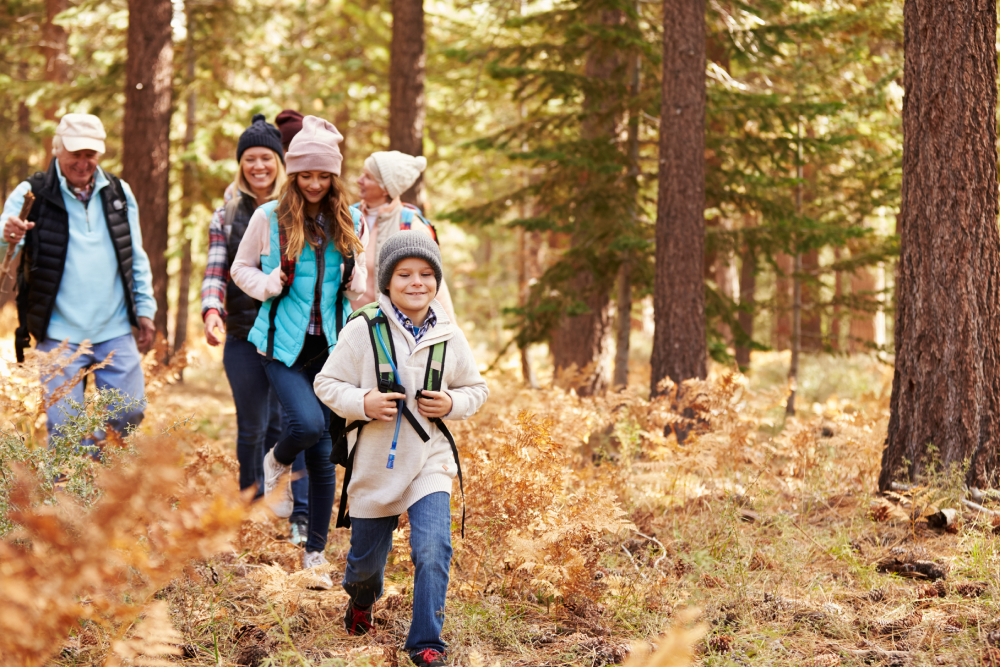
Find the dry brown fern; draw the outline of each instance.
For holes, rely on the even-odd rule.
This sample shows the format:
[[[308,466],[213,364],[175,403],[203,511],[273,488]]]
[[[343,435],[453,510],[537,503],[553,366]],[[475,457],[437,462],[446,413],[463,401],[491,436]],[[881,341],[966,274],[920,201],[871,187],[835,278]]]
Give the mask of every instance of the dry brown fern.
[[[139,456],[128,465],[103,471],[97,482],[104,494],[89,510],[76,505],[65,495],[53,503],[35,504],[37,481],[23,470],[16,471],[10,518],[18,527],[11,540],[0,542],[0,653],[24,665],[42,665],[61,645],[71,629],[85,618],[118,627],[136,618],[149,596],[177,576],[192,559],[204,559],[226,548],[245,515],[245,506],[232,480],[218,480],[213,494],[186,483],[182,458],[169,438],[146,439],[138,444]]]
[[[546,597],[559,598],[571,593],[596,598],[603,586],[594,583],[597,560],[604,547],[603,537],[633,527],[614,495],[598,487],[588,488],[567,464],[570,449],[550,436],[550,422],[522,412],[511,428],[499,428],[476,453],[474,463],[470,464],[468,489],[469,517],[465,549],[475,555],[476,561],[472,565],[472,585],[477,585],[480,572],[502,573],[503,585],[506,589],[535,591]]]

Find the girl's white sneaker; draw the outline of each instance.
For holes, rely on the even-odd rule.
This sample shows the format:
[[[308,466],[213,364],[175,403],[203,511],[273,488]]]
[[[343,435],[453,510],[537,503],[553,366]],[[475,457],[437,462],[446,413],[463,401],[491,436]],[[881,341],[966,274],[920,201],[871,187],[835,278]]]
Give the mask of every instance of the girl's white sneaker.
[[[266,455],[263,462],[264,478],[264,487],[265,500],[278,517],[287,518],[291,516],[294,506],[294,500],[288,475],[291,471],[291,465],[283,465],[275,460],[272,449]]]
[[[307,588],[318,590],[329,590],[333,588],[333,582],[329,572],[316,572],[312,578],[313,580],[307,584]],[[310,552],[306,551],[303,557],[303,569],[308,569],[328,565],[323,552]]]

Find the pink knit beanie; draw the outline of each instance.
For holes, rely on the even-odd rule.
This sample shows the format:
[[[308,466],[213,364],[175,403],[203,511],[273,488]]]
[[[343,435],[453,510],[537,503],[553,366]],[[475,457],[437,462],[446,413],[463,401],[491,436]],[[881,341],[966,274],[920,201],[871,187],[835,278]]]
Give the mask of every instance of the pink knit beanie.
[[[343,158],[338,145],[344,138],[332,123],[310,115],[303,118],[301,131],[294,136],[285,155],[286,171],[288,175],[306,171],[320,171],[340,175]]]

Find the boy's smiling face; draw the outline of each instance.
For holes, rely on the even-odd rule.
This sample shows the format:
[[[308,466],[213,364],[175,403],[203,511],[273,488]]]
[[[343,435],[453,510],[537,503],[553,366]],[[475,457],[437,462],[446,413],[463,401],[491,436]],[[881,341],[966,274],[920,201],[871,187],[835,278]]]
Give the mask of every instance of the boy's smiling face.
[[[418,326],[422,324],[430,304],[437,292],[437,286],[434,268],[425,260],[413,257],[402,260],[395,267],[389,283],[389,296],[394,305]]]

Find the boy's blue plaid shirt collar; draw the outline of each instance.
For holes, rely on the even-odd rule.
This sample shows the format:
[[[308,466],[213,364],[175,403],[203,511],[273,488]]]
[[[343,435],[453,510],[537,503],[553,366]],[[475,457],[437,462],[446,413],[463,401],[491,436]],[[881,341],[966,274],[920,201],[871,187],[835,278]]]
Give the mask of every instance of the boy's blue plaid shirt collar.
[[[428,313],[422,326],[416,327],[410,318],[405,315],[392,303],[393,309],[399,321],[413,336],[416,343],[419,343],[422,338],[430,328],[436,325],[437,318],[432,308],[428,308]]]

